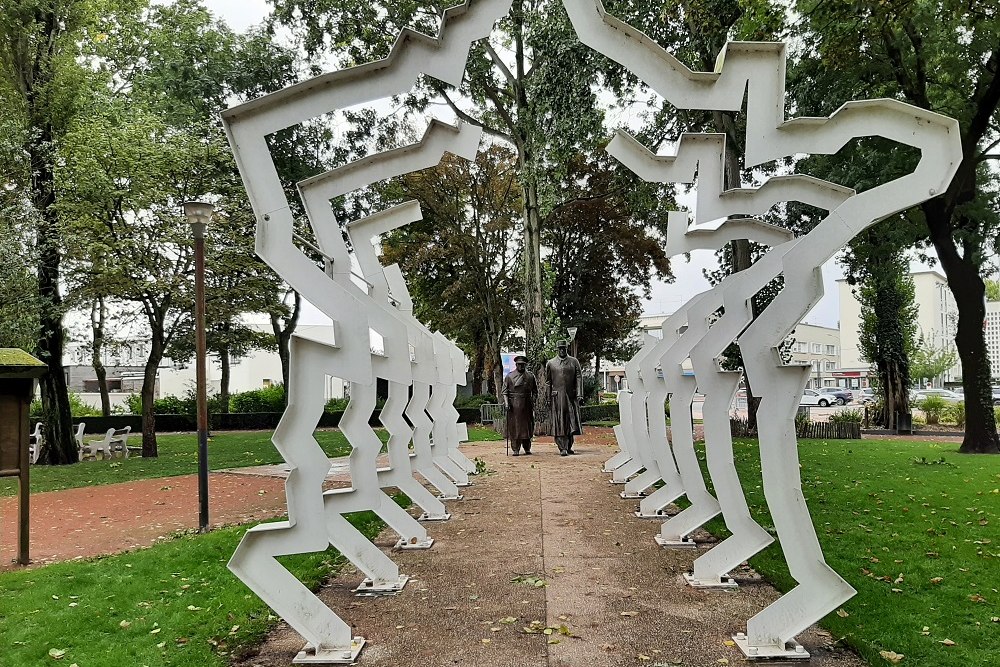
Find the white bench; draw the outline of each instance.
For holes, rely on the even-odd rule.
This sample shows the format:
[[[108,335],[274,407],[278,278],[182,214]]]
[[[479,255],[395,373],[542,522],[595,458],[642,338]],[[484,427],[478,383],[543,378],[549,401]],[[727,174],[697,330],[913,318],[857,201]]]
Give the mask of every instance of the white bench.
[[[29,434],[29,460],[30,464],[35,464],[39,458],[42,444],[44,443],[43,423],[37,421],[33,432]]]
[[[81,447],[81,460],[85,457],[95,457],[99,451],[104,458],[112,458],[117,453],[121,452],[126,459],[129,455],[127,444],[127,439],[131,429],[130,425],[122,429],[109,428],[102,439],[88,441]]]

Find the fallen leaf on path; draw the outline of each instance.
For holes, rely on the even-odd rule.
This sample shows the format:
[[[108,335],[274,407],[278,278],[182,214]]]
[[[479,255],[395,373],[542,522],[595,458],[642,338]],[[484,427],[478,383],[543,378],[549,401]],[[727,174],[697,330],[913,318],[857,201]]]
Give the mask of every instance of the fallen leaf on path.
[[[624,611],[619,614],[624,617],[633,617],[637,615],[639,613],[636,611]]]

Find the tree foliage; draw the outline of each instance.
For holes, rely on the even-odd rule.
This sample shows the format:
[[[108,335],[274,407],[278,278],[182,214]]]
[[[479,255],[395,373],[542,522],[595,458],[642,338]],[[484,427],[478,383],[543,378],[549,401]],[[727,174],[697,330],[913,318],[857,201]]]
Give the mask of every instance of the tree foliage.
[[[795,5],[801,18],[797,34],[802,48],[796,103],[801,115],[829,114],[846,99],[890,96],[959,120],[963,155],[957,175],[944,193],[903,214],[918,232],[920,240],[933,246],[955,297],[959,316],[956,344],[962,363],[967,416],[962,452],[999,452],[1000,442],[991,403],[989,362],[983,330],[985,286],[982,276],[986,257],[997,252],[1000,224],[995,171],[986,164],[996,158],[997,109],[1000,104],[1000,27],[992,3],[967,3],[956,0],[912,0],[875,3],[799,0]],[[856,164],[857,170],[875,174],[898,168],[899,161],[913,158],[881,152],[877,158]]]
[[[414,298],[416,316],[432,328],[448,331],[476,362],[473,374],[489,379],[495,394],[501,368],[500,352],[511,345],[513,331],[520,318],[517,309],[520,293],[518,275],[520,248],[518,226],[521,211],[516,158],[510,149],[500,144],[494,144],[479,153],[474,163],[447,154],[437,167],[404,176],[398,186],[401,196],[421,202],[423,220],[398,229],[383,241],[383,262],[400,264]]]
[[[911,357],[911,374],[912,378],[919,381],[926,380],[933,382],[954,366],[958,360],[958,355],[953,349],[935,346],[921,335],[917,339]]]

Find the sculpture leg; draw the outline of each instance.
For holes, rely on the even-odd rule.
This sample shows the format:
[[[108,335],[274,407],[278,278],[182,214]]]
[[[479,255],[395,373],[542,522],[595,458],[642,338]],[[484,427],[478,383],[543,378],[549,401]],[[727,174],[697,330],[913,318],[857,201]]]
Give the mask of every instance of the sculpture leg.
[[[667,434],[666,415],[662,408],[670,392],[663,382],[657,382],[647,396],[647,409],[650,445],[660,474],[664,482],[663,486],[640,500],[639,508],[635,515],[640,518],[661,519],[666,516],[665,508],[685,493],[685,487],[678,470]]]
[[[379,483],[382,488],[393,486],[406,494],[423,512],[420,520],[443,520],[450,517],[443,503],[413,477],[412,462],[409,450],[409,444],[414,432],[403,417],[404,410],[408,401],[408,386],[401,383],[389,382],[388,398],[380,413],[380,420],[390,433],[387,445],[391,467],[378,470]]]
[[[693,427],[690,410],[694,392],[694,378],[687,377],[683,379],[684,390],[673,395],[672,400],[674,407],[672,421],[673,451],[686,495],[691,504],[690,506],[663,524],[657,542],[663,546],[694,546],[694,542],[687,535],[720,513],[720,507],[718,502],[707,490],[702,472],[694,446]]]
[[[354,492],[350,500],[335,493],[328,494],[328,506],[337,507],[340,513],[357,510],[344,508],[356,498],[371,504],[363,505],[360,509],[373,509],[400,537],[400,546],[404,545],[408,548],[429,548],[434,542],[427,537],[425,528],[382,491],[377,476],[377,458],[382,444],[368,423],[368,416],[375,409],[376,391],[375,383],[367,384],[351,383],[351,399],[340,424],[342,432],[355,447],[350,456],[351,477]]]
[[[413,468],[441,493],[439,500],[461,499],[459,488],[435,465],[431,441],[433,424],[426,411],[430,393],[430,385],[423,383],[413,382],[412,395],[405,412],[413,427],[414,452],[412,462]]]

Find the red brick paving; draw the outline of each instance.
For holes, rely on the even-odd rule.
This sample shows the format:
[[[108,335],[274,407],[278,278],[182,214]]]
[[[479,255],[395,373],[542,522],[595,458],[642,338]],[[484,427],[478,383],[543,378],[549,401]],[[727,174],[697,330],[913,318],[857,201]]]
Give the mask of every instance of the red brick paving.
[[[176,532],[198,528],[197,475],[187,475],[32,494],[31,502],[31,556],[33,565],[114,553],[147,546]],[[209,482],[210,524],[216,526],[256,521],[283,515],[286,511],[283,479],[212,473]],[[0,497],[0,569],[9,569],[16,554],[16,497]]]

